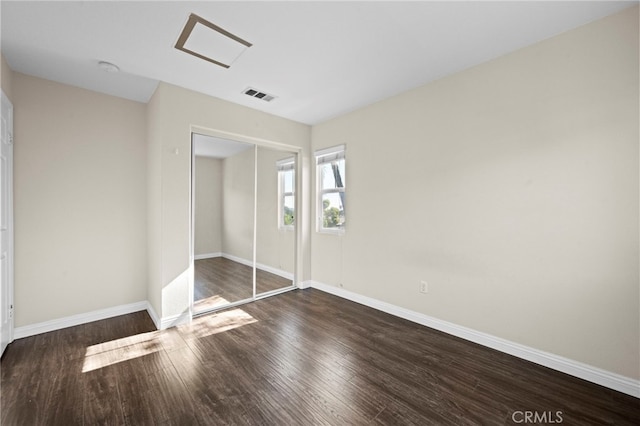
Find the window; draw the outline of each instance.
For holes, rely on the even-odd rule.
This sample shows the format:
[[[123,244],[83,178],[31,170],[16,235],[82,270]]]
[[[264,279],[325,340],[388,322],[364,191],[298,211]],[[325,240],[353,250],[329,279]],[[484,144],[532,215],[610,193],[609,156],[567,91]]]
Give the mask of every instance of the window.
[[[295,222],[295,157],[290,157],[277,162],[278,176],[278,196],[279,202],[278,227],[281,229],[288,229],[293,230]]]
[[[317,171],[317,228],[318,232],[339,233],[343,233],[345,224],[345,145],[335,147],[321,150],[315,152]]]

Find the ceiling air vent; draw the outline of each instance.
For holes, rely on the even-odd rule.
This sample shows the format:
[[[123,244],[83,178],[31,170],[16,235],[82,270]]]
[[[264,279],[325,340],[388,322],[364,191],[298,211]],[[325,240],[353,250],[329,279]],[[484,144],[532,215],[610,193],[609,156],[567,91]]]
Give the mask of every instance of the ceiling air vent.
[[[243,91],[244,95],[245,94],[252,97],[260,99],[267,102],[270,102],[276,98],[276,96],[265,93],[253,88],[248,88]]]

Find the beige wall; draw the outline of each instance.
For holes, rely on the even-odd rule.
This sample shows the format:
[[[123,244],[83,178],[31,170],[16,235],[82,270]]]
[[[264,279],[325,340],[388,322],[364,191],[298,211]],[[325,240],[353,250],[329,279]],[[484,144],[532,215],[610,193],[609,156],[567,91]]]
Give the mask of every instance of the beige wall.
[[[257,158],[258,177],[257,182],[257,203],[256,262],[261,265],[265,265],[289,273],[294,273],[295,233],[291,230],[280,229],[278,225],[279,218],[278,213],[279,208],[278,189],[278,174],[276,161],[292,157],[292,153],[288,153],[262,147],[258,147]]]
[[[347,115],[312,128],[312,149],[347,143],[347,230],[344,236],[312,234],[312,275],[313,279],[464,326],[634,378],[640,378],[639,233],[638,8],[636,7]],[[419,280],[428,280],[429,294],[419,294]]]
[[[164,83],[160,83],[151,100],[148,112],[148,137],[149,167],[154,172],[149,174],[149,266],[148,297],[156,313],[165,319],[188,313],[190,304],[190,228],[190,170],[191,166],[190,137],[192,126],[196,126],[248,137],[268,140],[303,148],[303,156],[308,160],[310,141],[310,130],[308,126]],[[309,232],[303,234],[305,259],[309,259]],[[310,267],[308,263],[300,269],[308,276]],[[305,184],[310,184],[307,177]],[[305,208],[309,207],[308,199]]]
[[[13,96],[12,91],[12,79],[13,73],[6,61],[3,55],[0,52],[0,77],[1,87],[4,92],[11,101]]]
[[[15,121],[14,177],[15,181],[15,323],[17,327],[135,302],[146,301],[146,189],[145,104],[138,103],[20,74],[13,73],[13,98]]]
[[[194,252],[196,256],[222,252],[222,160],[214,158],[196,156],[195,160],[194,205]]]
[[[223,209],[222,232],[222,251],[226,254],[252,261],[253,257],[255,181],[254,167],[255,161],[255,149],[251,148],[223,160]]]

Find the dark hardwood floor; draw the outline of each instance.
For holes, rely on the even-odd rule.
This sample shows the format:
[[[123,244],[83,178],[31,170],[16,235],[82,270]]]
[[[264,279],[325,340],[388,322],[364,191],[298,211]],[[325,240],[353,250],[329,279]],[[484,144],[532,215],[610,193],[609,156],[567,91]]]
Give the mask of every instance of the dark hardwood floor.
[[[312,289],[289,292],[194,320],[193,324],[157,332],[145,311],[17,340],[8,347],[1,363],[1,425],[205,425],[242,424],[250,425],[483,424],[511,424],[524,419],[524,411],[535,412],[554,423],[573,425],[640,425],[640,400]]]
[[[252,283],[253,277],[252,268],[234,261],[221,257],[198,260],[194,261],[194,308],[197,312],[222,306],[252,297],[253,293]],[[257,269],[256,274],[256,289],[258,294],[274,290],[292,286],[292,281],[271,273]]]

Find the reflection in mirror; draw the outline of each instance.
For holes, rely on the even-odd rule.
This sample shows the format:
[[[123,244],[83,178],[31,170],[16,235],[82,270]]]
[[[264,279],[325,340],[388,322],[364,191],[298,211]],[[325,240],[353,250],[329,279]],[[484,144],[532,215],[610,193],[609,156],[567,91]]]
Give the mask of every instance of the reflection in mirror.
[[[256,249],[256,293],[261,294],[294,286],[295,242],[295,223],[296,219],[295,204],[295,153],[280,151],[260,146],[257,150],[257,206]]]
[[[211,310],[253,297],[253,259],[255,176],[255,145],[194,134],[192,136],[194,155],[194,180],[193,197],[194,219],[194,311],[199,312]]]

